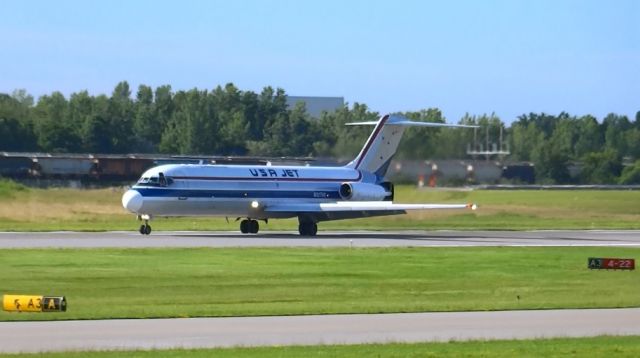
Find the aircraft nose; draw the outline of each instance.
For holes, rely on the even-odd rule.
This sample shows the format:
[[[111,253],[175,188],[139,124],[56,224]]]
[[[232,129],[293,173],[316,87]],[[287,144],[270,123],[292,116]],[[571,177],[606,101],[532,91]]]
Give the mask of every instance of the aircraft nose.
[[[141,209],[143,203],[143,199],[141,195],[138,191],[134,190],[129,190],[122,196],[122,204],[124,208],[131,212],[136,213]]]

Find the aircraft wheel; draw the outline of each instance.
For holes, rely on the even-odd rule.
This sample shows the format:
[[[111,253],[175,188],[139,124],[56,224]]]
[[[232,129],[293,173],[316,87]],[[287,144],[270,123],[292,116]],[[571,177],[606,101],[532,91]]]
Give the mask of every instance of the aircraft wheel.
[[[301,236],[315,236],[317,233],[317,224],[310,222],[306,222],[308,223],[300,223],[299,226],[299,232]]]
[[[144,224],[144,234],[146,235],[150,235],[150,234],[152,230],[150,225],[146,224],[145,226]]]
[[[145,225],[141,225],[139,229],[140,234],[145,235]]]
[[[249,233],[249,221],[247,220],[242,220],[240,224],[240,229],[241,233],[245,234]]]
[[[259,231],[259,225],[258,221],[254,220],[250,220],[249,223],[249,232],[255,234],[257,234]]]

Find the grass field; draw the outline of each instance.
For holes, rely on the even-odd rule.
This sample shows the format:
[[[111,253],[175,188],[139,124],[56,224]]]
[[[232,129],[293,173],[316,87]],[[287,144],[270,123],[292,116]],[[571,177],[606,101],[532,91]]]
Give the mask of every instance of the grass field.
[[[396,190],[396,201],[407,203],[461,203],[474,202],[480,205],[479,211],[423,211],[397,216],[320,223],[320,231],[330,229],[365,229],[374,230],[397,229],[477,229],[500,230],[553,229],[640,229],[640,191],[495,191],[419,190],[411,186],[398,186]],[[88,190],[66,189],[30,189],[5,181],[0,181],[0,231],[39,231],[62,230],[94,231],[115,230],[137,230],[138,225],[133,215],[125,212],[120,202],[124,189],[119,188]],[[223,218],[158,218],[152,222],[153,230],[238,230],[238,225],[232,217],[229,224]],[[262,224],[260,230],[297,230],[297,220],[273,220],[268,225]]]
[[[89,352],[73,352],[42,354],[0,355],[0,357],[42,357],[51,358],[68,357],[72,358],[81,357],[101,358],[120,357],[130,358],[171,357],[280,357],[284,358],[289,357],[568,357],[640,357],[640,337],[635,336],[627,337],[606,337],[561,339],[520,340],[477,341],[436,343],[348,345],[272,347],[216,349],[131,351]]]
[[[639,257],[640,250],[629,248],[474,248],[314,249],[223,249],[197,248],[193,249],[58,249],[0,250],[0,293],[66,295],[69,303],[67,313],[0,313],[0,320],[25,320],[224,316],[446,311],[610,307],[640,307],[640,277],[638,272],[591,271],[586,268],[588,256]]]

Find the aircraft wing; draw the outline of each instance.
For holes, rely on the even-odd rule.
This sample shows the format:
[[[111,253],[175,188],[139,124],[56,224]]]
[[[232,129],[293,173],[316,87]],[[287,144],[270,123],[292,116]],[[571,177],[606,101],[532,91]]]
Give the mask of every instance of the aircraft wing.
[[[264,208],[264,212],[287,214],[294,215],[304,215],[315,218],[320,221],[365,217],[404,214],[408,210],[450,209],[476,209],[476,204],[397,204],[386,201],[358,201],[354,202],[344,201],[343,202],[321,203],[275,203]]]

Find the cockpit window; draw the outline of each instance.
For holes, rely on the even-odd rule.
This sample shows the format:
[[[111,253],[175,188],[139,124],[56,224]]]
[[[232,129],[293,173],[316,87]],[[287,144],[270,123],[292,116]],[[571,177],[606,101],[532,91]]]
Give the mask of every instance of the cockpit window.
[[[150,177],[141,177],[137,183],[138,185],[158,187],[162,186],[163,187],[171,185],[175,182],[172,178],[163,176],[154,176]]]

